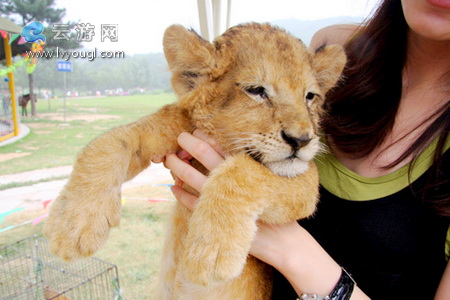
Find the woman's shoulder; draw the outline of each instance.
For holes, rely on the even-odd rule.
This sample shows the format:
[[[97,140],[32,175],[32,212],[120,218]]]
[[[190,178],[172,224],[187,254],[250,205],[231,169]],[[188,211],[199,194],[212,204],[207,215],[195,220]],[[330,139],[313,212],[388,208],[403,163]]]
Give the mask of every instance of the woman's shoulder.
[[[310,49],[316,49],[320,47],[325,44],[329,45],[332,44],[338,44],[343,45],[349,40],[356,34],[358,30],[362,28],[359,24],[337,24],[335,25],[327,26],[317,31],[312,38],[310,44]]]

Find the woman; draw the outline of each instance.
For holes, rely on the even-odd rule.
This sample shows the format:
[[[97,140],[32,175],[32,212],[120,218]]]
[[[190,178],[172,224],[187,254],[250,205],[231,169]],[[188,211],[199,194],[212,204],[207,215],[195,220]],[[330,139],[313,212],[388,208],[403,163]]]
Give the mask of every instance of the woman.
[[[321,200],[315,218],[273,227],[262,224],[252,247],[251,254],[271,265],[279,272],[275,279],[273,299],[295,299],[302,294],[305,299],[313,299],[313,294],[325,296],[335,292],[342,284],[342,278],[347,277],[341,266],[352,274],[357,285],[332,299],[450,299],[450,266],[447,262],[444,251],[450,216],[448,135],[450,124],[450,2],[446,0],[384,0],[375,14],[365,26],[333,26],[319,31],[310,43],[313,49],[325,43],[344,43],[349,60],[344,73],[344,82],[327,96],[325,107],[327,114],[322,123],[326,141],[331,152],[317,159],[321,180]],[[177,178],[173,191],[178,201],[193,209],[197,198],[181,189],[178,184],[183,181],[200,190],[206,178],[184,162],[190,154],[211,169],[223,160],[219,147],[199,131],[192,135],[184,133],[179,136],[180,146],[187,151],[167,157],[166,164]]]

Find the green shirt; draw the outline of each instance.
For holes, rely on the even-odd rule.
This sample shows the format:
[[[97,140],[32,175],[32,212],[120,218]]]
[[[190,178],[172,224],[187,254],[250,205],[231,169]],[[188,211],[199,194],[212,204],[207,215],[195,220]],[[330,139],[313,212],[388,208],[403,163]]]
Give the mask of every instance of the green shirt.
[[[379,199],[396,193],[403,189],[413,182],[426,172],[431,165],[437,144],[438,140],[436,139],[426,148],[425,148],[415,161],[410,173],[410,163],[393,172],[379,177],[370,178],[361,176],[345,167],[331,152],[327,152],[318,156],[315,161],[320,175],[320,184],[331,193],[340,198],[353,201],[367,201]],[[447,259],[450,257],[450,226],[449,228],[445,248]],[[448,139],[444,147],[444,152],[450,148],[450,139]]]

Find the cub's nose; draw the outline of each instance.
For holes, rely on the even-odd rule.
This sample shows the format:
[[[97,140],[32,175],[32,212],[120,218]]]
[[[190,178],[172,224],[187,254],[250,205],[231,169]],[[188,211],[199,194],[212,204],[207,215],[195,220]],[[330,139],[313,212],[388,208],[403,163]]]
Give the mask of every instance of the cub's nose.
[[[281,131],[281,135],[284,141],[288,144],[295,150],[297,150],[307,145],[312,139],[306,134],[302,135],[298,137],[295,137],[288,134],[283,130]]]

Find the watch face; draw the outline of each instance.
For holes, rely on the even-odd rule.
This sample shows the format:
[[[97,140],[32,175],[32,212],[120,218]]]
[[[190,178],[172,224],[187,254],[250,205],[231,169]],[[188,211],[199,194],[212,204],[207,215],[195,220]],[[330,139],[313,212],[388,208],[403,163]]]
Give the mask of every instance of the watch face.
[[[327,294],[327,296],[322,296],[315,294],[302,294],[300,298],[297,298],[297,300],[330,300],[330,298]]]

